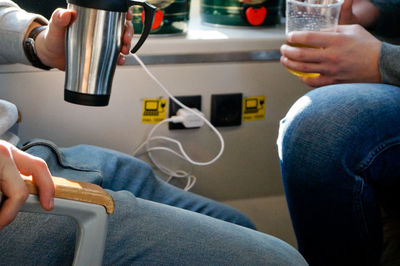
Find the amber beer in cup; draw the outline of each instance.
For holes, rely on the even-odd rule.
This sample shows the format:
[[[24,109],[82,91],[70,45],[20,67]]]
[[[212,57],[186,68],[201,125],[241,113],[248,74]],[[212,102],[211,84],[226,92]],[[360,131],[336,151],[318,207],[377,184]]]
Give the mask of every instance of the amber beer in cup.
[[[335,31],[337,26],[341,7],[343,0],[286,0],[286,35],[293,31]],[[320,73],[306,73],[289,69],[287,70],[294,75],[305,77],[318,77]],[[297,43],[295,44],[287,42],[288,45],[299,47],[307,47],[319,49],[319,47],[308,46],[303,44]]]

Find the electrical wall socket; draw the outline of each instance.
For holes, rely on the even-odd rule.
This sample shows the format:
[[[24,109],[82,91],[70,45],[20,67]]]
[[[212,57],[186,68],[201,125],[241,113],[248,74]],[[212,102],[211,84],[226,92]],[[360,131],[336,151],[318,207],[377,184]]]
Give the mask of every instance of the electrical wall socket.
[[[243,96],[242,93],[232,93],[230,94],[216,94],[212,95],[211,102],[211,122],[214,126],[219,127],[237,126],[241,125],[242,119],[242,101]]]
[[[192,96],[175,96],[176,100],[177,99],[185,105],[191,108],[197,108],[200,112],[202,103],[201,95],[194,95]],[[169,101],[169,117],[176,115],[177,112],[181,107],[177,104],[170,98]],[[181,123],[174,123],[170,122],[169,125],[169,130],[182,129],[188,129]]]

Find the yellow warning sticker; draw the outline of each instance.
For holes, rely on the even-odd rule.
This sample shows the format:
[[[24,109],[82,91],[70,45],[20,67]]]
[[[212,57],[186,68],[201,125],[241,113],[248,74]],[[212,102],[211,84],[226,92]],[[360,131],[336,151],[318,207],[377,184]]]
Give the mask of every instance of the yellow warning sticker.
[[[247,97],[243,98],[243,121],[250,121],[261,120],[265,119],[265,96],[257,96],[253,97]]]
[[[145,124],[151,124],[158,123],[165,119],[166,119],[166,113],[167,100],[165,99],[144,99],[143,101],[142,116],[142,123]]]

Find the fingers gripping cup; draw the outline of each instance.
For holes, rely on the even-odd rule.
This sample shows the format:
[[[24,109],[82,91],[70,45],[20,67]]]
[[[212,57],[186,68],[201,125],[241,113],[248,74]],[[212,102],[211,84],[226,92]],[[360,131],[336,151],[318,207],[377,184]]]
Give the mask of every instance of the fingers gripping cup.
[[[64,99],[69,102],[79,104],[93,106],[104,106],[108,105],[113,77],[120,52],[126,17],[129,6],[136,5],[143,7],[145,15],[145,21],[142,33],[138,41],[130,53],[134,53],[138,50],[149,35],[152,25],[155,11],[155,7],[142,0],[98,0],[94,1],[90,0],[67,0],[69,9],[76,11],[76,16],[66,32],[66,66]]]
[[[293,31],[335,31],[338,24],[338,21],[343,0],[286,0],[286,35]],[[287,70],[296,76],[311,77],[318,77],[320,73],[306,73],[289,69]],[[319,47],[311,47],[303,44],[293,43],[287,43],[291,46],[317,48]]]

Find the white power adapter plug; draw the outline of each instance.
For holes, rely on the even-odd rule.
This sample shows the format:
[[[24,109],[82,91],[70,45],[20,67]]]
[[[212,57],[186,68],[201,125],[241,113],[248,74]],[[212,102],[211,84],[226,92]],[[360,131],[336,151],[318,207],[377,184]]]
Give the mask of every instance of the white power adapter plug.
[[[191,128],[202,127],[204,124],[204,120],[200,117],[205,115],[196,108],[190,108],[192,111],[187,110],[187,109],[182,108],[177,111],[176,116],[172,117],[172,122],[177,123],[181,123],[187,128]]]

